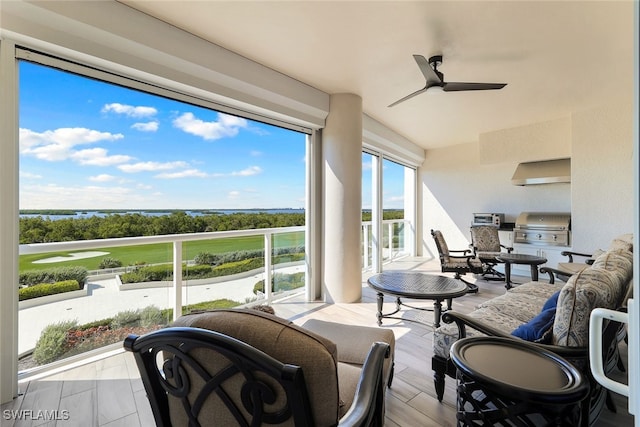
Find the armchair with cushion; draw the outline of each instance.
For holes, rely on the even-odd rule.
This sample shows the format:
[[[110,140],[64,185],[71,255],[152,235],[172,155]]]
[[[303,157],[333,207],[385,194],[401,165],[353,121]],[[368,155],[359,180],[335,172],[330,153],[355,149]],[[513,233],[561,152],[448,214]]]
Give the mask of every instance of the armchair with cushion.
[[[467,284],[470,293],[478,292],[478,286],[463,279],[461,276],[467,273],[478,274],[482,274],[484,271],[483,263],[468,249],[460,250],[450,250],[440,230],[431,230],[431,234],[435,242],[439,255],[442,272],[450,272],[455,273],[455,277]]]
[[[501,254],[503,248],[508,253],[512,252],[513,248],[501,244],[497,227],[489,225],[480,225],[478,226],[471,226],[470,230],[473,252],[478,259],[483,263],[485,268],[482,275],[485,280],[504,280],[504,274],[494,269],[498,263],[497,257]]]
[[[391,345],[381,342],[371,343],[361,365],[339,363],[336,345],[328,339],[271,314],[245,309],[229,309],[190,314],[178,318],[172,326],[138,337],[132,334],[124,342],[125,350],[133,351],[157,426],[243,425],[332,426],[380,426],[384,424],[385,361],[390,355]]]
[[[562,251],[560,255],[568,257],[568,261],[559,263],[555,269],[548,269],[551,271],[561,280],[566,281],[573,275],[580,272],[593,264],[594,260],[603,253],[606,251],[599,249],[589,253],[570,251]],[[633,234],[630,233],[621,235],[615,238],[611,243],[609,250],[621,249],[626,250],[633,246]],[[574,262],[574,257],[580,257],[583,262]]]

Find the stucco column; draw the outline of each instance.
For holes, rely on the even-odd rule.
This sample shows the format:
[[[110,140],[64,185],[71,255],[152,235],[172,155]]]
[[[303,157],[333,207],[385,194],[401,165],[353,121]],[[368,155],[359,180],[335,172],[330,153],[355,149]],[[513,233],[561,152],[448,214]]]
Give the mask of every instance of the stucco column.
[[[335,94],[330,97],[330,109],[322,135],[324,189],[323,200],[324,211],[323,284],[323,295],[326,302],[360,302],[362,294],[362,275],[360,237],[361,233],[362,163],[362,100],[360,96],[352,94]]]

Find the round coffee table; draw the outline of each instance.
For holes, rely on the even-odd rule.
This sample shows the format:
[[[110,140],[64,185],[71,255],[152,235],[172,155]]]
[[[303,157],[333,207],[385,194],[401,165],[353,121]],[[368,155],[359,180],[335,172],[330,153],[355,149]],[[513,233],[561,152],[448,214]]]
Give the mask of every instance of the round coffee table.
[[[507,290],[513,287],[511,281],[511,264],[519,264],[530,265],[531,277],[532,281],[538,281],[538,270],[537,266],[546,263],[547,259],[542,257],[524,254],[502,253],[496,257],[496,260],[505,264],[505,279],[506,283],[505,286]]]
[[[424,310],[428,309],[408,305],[401,302],[401,297],[412,299],[423,299],[434,300],[434,327],[439,328],[442,309],[442,301],[447,300],[447,310],[451,309],[452,299],[465,295],[468,291],[467,285],[459,280],[443,276],[411,271],[390,271],[371,276],[368,280],[369,286],[377,291],[377,317],[378,325],[382,325],[382,317],[390,318],[399,311],[402,305],[413,309]],[[386,314],[382,313],[384,294],[396,296],[396,310]]]
[[[587,397],[589,389],[588,382],[580,372],[566,360],[552,352],[519,340],[500,337],[474,337],[455,341],[450,350],[451,359],[457,370],[457,417],[459,426],[494,425],[549,425],[578,426],[583,415],[581,402]]]

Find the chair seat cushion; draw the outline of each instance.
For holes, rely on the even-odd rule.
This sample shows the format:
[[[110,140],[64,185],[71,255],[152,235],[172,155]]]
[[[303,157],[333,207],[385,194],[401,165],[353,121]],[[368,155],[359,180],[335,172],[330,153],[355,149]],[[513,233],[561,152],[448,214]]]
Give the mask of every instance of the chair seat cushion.
[[[390,357],[385,360],[383,377],[386,382],[389,377],[391,368],[394,360],[395,338],[393,331],[389,329],[374,327],[352,325],[348,325],[316,319],[310,319],[302,324],[302,327],[326,338],[336,344],[337,348],[337,357],[339,362],[362,366],[371,347],[374,342],[383,342],[389,344],[390,348]]]
[[[339,362],[338,365],[339,392],[340,400],[339,417],[341,418],[350,408],[353,402],[356,390],[362,371],[362,366]]]

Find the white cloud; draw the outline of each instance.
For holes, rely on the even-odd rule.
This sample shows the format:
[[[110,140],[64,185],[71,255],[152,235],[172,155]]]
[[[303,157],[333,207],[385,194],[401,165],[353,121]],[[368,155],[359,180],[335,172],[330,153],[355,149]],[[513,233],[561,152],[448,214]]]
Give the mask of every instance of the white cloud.
[[[113,112],[118,114],[122,114],[133,118],[148,117],[153,116],[157,113],[157,109],[153,107],[143,106],[133,106],[124,104],[116,103],[110,103],[112,104],[107,104],[102,108],[102,112]]]
[[[22,171],[21,172],[20,170],[19,175],[21,178],[30,179],[40,179],[43,177],[40,175],[28,172]]]
[[[235,199],[239,197],[241,193],[238,191],[230,191],[228,194],[228,198],[233,199]]]
[[[192,177],[201,178],[206,178],[208,174],[197,169],[189,169],[187,170],[170,173],[162,173],[155,176],[156,178],[165,179],[171,179],[188,178]]]
[[[106,174],[99,174],[101,175],[91,176],[90,175],[89,180],[95,182],[107,182],[112,181],[117,178],[112,175]]]
[[[181,115],[172,122],[175,127],[193,135],[199,136],[206,140],[215,140],[226,137],[231,137],[237,135],[240,128],[245,128],[249,125],[246,119],[221,113],[218,113],[218,120],[207,122],[197,118],[192,113],[188,112]]]
[[[257,157],[259,157],[263,155],[263,152],[257,150],[254,150],[250,151],[250,156]]]
[[[86,149],[77,151],[70,154],[69,158],[77,162],[82,165],[103,166],[110,166],[128,162],[132,160],[132,157],[125,155],[107,155],[108,152],[105,148],[98,148]]]
[[[148,162],[142,162],[131,164],[126,164],[117,166],[122,171],[128,173],[134,173],[146,171],[157,171],[170,170],[174,169],[187,167],[189,165],[183,161],[167,162],[163,163],[150,161]]]
[[[138,201],[142,198],[137,196],[131,188],[118,186],[114,187],[91,185],[66,186],[54,184],[48,185],[34,185],[21,187],[20,192],[20,206],[25,209],[43,209],[57,207],[68,209],[84,209],[88,206],[99,208],[112,208],[121,206],[125,202],[130,203],[131,199]]]
[[[260,167],[256,166],[252,166],[240,171],[235,171],[230,174],[233,176],[250,176],[259,174],[263,171]]]
[[[135,123],[130,127],[132,128],[139,131],[144,132],[155,132],[158,130],[159,126],[159,122],[157,121],[153,121],[149,122],[141,122]]]
[[[74,146],[92,144],[97,142],[118,140],[124,137],[122,134],[114,134],[107,132],[102,132],[85,128],[59,128],[55,130],[48,130],[44,132],[37,132],[24,128],[20,128],[19,135],[19,141],[20,153],[23,155],[32,156],[42,160],[51,161],[62,161],[71,158],[75,152]]]

